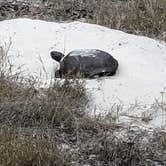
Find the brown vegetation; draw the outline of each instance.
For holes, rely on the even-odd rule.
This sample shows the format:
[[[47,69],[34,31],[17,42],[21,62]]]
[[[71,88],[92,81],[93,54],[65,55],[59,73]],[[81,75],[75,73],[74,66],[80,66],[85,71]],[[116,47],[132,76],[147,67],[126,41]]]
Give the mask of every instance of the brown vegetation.
[[[14,0],[14,2],[10,3],[6,1],[0,3],[0,20],[21,17],[27,17],[31,18],[48,20],[53,21],[60,21],[79,20],[83,19],[87,22],[93,23],[106,26],[112,28],[122,30],[126,32],[137,34],[145,35],[150,37],[155,38],[161,39],[166,41],[166,0],[105,0],[71,0],[73,1],[67,0],[44,0],[46,1],[41,0],[37,2],[35,1],[29,2],[31,1],[21,2],[17,2],[17,0]]]

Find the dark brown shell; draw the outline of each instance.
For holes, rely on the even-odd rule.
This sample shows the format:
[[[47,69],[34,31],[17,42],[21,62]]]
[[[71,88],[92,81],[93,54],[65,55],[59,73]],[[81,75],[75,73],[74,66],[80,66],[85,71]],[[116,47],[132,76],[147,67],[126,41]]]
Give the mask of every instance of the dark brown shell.
[[[107,75],[107,76],[115,74],[118,67],[118,61],[115,59],[108,53],[100,50],[94,49],[85,49],[83,50],[76,50],[71,52],[66,56],[63,59],[60,63],[60,70],[56,72],[61,75],[59,76],[62,77],[81,77],[92,78],[96,76],[102,76]]]

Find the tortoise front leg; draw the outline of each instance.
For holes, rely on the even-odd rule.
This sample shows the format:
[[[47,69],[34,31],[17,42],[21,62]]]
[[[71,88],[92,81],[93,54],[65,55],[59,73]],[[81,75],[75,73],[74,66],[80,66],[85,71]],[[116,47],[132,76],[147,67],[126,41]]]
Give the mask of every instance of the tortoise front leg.
[[[59,70],[55,72],[55,77],[58,78],[62,78],[62,71]]]

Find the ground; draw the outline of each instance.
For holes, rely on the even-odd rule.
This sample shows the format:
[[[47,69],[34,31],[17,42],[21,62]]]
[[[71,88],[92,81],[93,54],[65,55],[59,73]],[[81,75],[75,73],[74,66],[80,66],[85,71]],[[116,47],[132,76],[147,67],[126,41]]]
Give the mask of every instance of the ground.
[[[0,8],[1,20],[5,20],[0,22],[0,127],[0,165],[15,165],[20,166],[25,165],[58,165],[86,166],[89,165],[113,165],[117,166],[126,165],[132,166],[139,165],[166,165],[166,134],[165,130],[166,120],[165,91],[165,81],[166,45],[164,41],[165,23],[164,17],[166,13],[162,12],[165,7],[165,0],[121,1],[115,2],[111,1],[100,4],[101,0],[88,2],[84,1],[72,1],[68,4],[63,1],[50,0],[49,3],[29,4],[9,5],[5,2],[5,6]],[[105,77],[100,79],[88,80],[57,80],[52,79],[55,71],[58,66],[50,57],[49,52],[52,50],[56,50],[66,53],[77,48],[93,48],[101,49],[107,51],[118,59],[120,67],[117,73],[114,77]],[[23,17],[43,19],[48,21],[25,19],[22,18],[18,19],[6,20],[17,17]],[[94,24],[80,23],[80,19],[85,22],[91,22],[105,25],[114,29],[108,28]],[[132,35],[115,29],[119,29],[139,35]],[[119,19],[116,11],[120,11],[122,15]],[[61,20],[65,21],[65,17],[68,21],[59,23],[54,21]],[[143,34],[153,38],[148,38],[141,35]],[[62,12],[67,7],[69,10]],[[89,12],[92,7],[94,12]],[[128,17],[124,14],[126,14],[132,17]],[[70,20],[78,20],[73,22]],[[110,7],[110,4],[115,6]],[[83,9],[86,9],[85,14]]]

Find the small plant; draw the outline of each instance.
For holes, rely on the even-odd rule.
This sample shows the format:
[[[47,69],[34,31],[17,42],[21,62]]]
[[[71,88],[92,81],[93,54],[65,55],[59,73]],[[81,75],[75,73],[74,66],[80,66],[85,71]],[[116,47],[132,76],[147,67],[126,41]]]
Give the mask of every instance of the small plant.
[[[153,118],[149,116],[145,117],[142,117],[141,119],[144,123],[148,124],[152,119],[153,121]]]

